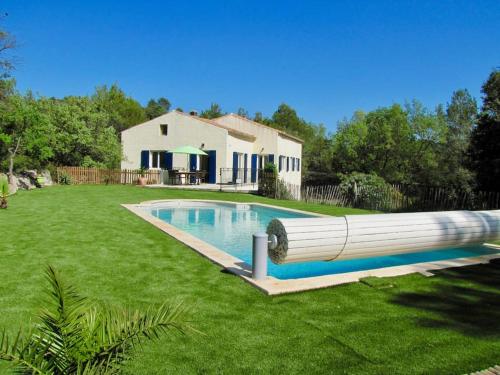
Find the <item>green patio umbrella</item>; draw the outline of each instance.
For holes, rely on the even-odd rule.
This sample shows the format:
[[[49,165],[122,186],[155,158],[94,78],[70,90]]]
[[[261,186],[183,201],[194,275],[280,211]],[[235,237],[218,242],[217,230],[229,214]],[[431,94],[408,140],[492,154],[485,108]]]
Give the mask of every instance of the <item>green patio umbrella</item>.
[[[189,146],[182,146],[168,151],[172,153],[182,154],[186,154],[203,155],[209,155],[205,152],[195,147]]]
[[[181,146],[169,151],[169,152],[178,154],[203,155],[208,155],[208,154],[204,152],[204,151],[192,146]],[[188,165],[187,170],[189,170],[189,158],[188,161]]]

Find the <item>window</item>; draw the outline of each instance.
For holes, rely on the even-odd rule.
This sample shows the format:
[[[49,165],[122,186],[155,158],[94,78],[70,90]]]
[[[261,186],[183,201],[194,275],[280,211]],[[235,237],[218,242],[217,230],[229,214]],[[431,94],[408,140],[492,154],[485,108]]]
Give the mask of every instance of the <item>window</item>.
[[[298,158],[296,159],[297,163],[297,171],[300,171],[300,159]]]
[[[258,168],[260,169],[264,169],[265,166],[268,162],[269,164],[269,155],[260,155],[258,158]]]
[[[166,152],[160,151],[151,151],[150,153],[151,157],[150,162],[150,168],[158,168],[165,169],[166,167]]]
[[[286,171],[288,172],[290,169],[290,158],[288,157],[286,157]]]
[[[168,134],[168,124],[161,124],[160,127],[161,135],[167,136]]]
[[[159,168],[160,162],[160,152],[156,151],[152,151],[151,154],[151,164],[150,162],[151,168]]]
[[[292,169],[291,167],[292,171],[295,171],[295,159],[293,156],[291,159],[292,165]]]

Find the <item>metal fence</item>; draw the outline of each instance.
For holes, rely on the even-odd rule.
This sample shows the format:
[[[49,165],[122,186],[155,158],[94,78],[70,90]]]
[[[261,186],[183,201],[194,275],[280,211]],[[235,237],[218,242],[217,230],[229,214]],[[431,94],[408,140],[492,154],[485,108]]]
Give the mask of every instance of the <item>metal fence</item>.
[[[237,186],[250,185],[257,188],[258,182],[258,177],[262,171],[258,169],[246,168],[220,168],[219,175],[220,179],[219,180],[219,185],[235,185]]]

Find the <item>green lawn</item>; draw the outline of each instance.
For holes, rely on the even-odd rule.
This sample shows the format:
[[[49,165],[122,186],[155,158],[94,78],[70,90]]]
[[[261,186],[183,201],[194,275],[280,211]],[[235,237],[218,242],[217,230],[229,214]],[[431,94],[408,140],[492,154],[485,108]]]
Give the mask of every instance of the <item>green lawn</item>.
[[[458,374],[489,367],[500,362],[500,263],[444,271],[432,278],[415,275],[352,284],[291,295],[268,297],[238,278],[229,274],[188,248],[121,207],[119,203],[134,203],[146,200],[166,198],[195,198],[262,202],[335,215],[357,212],[356,210],[272,200],[242,194],[146,189],[130,186],[66,186],[23,192],[11,197],[9,210],[0,210],[0,325],[12,333],[38,310],[44,285],[43,272],[46,264],[53,264],[87,296],[109,303],[141,308],[173,298],[180,298],[194,306],[193,318],[195,325],[204,335],[166,337],[160,341],[147,345],[126,365],[125,372],[133,374],[200,373],[272,373],[427,374]]]

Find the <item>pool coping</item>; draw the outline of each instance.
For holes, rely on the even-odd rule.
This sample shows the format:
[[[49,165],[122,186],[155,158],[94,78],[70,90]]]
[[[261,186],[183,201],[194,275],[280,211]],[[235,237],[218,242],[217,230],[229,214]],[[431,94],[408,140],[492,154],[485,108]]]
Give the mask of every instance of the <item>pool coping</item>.
[[[121,204],[125,208],[187,246],[194,250],[201,255],[252,285],[268,295],[275,295],[319,289],[348,283],[357,282],[366,277],[389,277],[400,276],[415,273],[419,273],[425,276],[433,276],[430,271],[442,269],[488,263],[490,260],[500,258],[500,254],[493,254],[420,263],[336,274],[284,280],[269,276],[262,280],[256,280],[251,277],[252,273],[251,266],[242,260],[227,253],[222,250],[147,213],[143,208],[153,204],[176,202],[191,202],[218,203],[262,206],[321,217],[331,217],[331,216],[317,213],[254,202],[237,202],[217,200],[187,199],[166,199],[141,202],[137,204]],[[500,250],[499,245],[485,243],[484,246]]]

